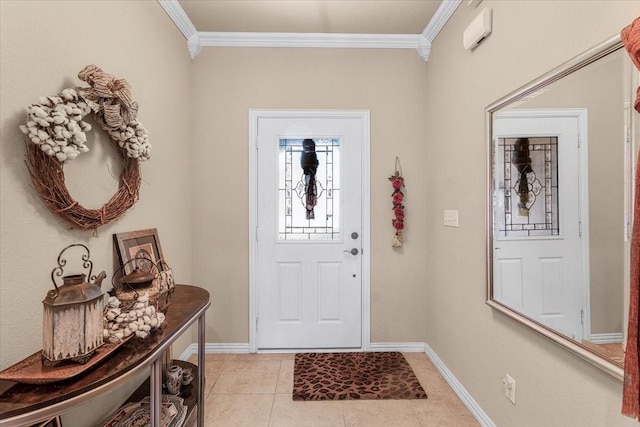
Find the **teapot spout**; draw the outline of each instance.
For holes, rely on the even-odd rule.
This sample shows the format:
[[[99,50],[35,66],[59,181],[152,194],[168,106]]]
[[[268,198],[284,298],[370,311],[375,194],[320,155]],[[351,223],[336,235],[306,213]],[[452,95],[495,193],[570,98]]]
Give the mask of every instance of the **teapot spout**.
[[[103,271],[95,278],[94,283],[96,285],[99,287],[101,287],[101,283],[106,277],[106,273],[107,272]]]

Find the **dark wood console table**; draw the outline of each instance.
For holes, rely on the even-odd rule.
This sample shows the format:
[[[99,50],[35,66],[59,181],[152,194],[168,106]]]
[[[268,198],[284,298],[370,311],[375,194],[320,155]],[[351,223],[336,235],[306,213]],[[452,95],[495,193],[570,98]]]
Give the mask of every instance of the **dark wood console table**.
[[[167,309],[165,324],[160,333],[156,333],[145,339],[134,338],[125,343],[105,360],[89,371],[71,379],[53,383],[36,385],[22,384],[0,379],[0,426],[26,426],[52,418],[99,396],[111,388],[124,382],[145,369],[150,369],[151,426],[159,426],[162,391],[162,375],[164,354],[171,344],[197,320],[198,324],[198,374],[195,383],[199,385],[197,392],[197,425],[204,426],[204,410],[205,368],[204,349],[205,313],[210,304],[209,292],[201,288],[189,285],[177,285],[171,304]]]

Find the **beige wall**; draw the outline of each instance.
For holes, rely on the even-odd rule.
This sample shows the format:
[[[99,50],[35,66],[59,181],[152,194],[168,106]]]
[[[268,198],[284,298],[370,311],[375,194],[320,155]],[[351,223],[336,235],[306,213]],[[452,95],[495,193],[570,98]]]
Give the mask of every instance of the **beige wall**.
[[[423,341],[427,326],[425,308],[427,272],[424,262],[429,241],[425,219],[428,201],[425,191],[429,141],[425,138],[430,121],[426,114],[426,65],[415,51],[373,50],[205,48],[193,63],[194,71],[196,132],[194,158],[194,281],[207,287],[213,296],[215,308],[207,319],[207,341],[219,343],[248,343],[249,296],[248,127],[249,109],[366,109],[371,113],[371,342],[406,342]],[[392,237],[391,188],[388,178],[394,170],[396,156],[400,157],[407,188],[405,246],[397,251],[391,248]]]
[[[178,282],[191,282],[191,200],[188,190],[192,183],[191,164],[192,130],[189,111],[189,59],[184,39],[156,1],[4,1],[0,3],[1,100],[0,106],[0,370],[5,368],[40,349],[42,345],[42,299],[52,286],[50,276],[60,250],[71,243],[80,242],[89,246],[97,273],[104,268],[109,275],[102,289],[108,291],[112,271],[112,234],[157,226],[166,258],[172,263]],[[142,165],[142,183],[139,202],[119,220],[100,228],[95,238],[90,231],[72,231],[45,208],[32,188],[24,162],[24,139],[17,127],[26,119],[25,107],[43,95],[55,95],[63,88],[85,84],[75,77],[84,65],[92,63],[130,82],[135,100],[140,103],[139,120],[148,128],[154,149],[152,160]],[[117,186],[109,172],[117,174],[121,161],[114,162],[113,152],[104,141],[96,141],[95,147],[66,166],[65,172],[70,190],[86,207],[98,207],[110,198]],[[92,410],[85,411],[78,422],[68,421],[64,425],[87,425],[103,415],[120,402],[99,400]],[[180,353],[193,338],[188,336],[177,345]],[[92,131],[89,136],[94,139],[100,132]]]
[[[621,383],[482,303],[486,299],[485,212],[485,184],[487,145],[485,138],[485,107],[495,100],[570,58],[616,34],[638,14],[640,3],[628,1],[485,1],[479,7],[493,7],[493,34],[473,52],[465,51],[461,45],[462,32],[479,11],[463,2],[435,42],[427,68],[428,94],[427,106],[429,155],[427,159],[428,234],[430,243],[427,258],[427,342],[498,426],[611,426],[636,425],[633,421],[618,414],[621,404]],[[504,396],[501,381],[506,372],[517,380],[517,405],[512,405]],[[459,209],[461,226],[457,229],[443,227],[440,220],[444,209]]]

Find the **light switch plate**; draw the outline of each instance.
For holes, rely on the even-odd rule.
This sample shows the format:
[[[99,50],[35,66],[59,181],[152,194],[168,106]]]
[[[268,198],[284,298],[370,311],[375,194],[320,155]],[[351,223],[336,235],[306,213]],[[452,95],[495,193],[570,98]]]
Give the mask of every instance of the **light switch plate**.
[[[450,227],[459,227],[459,225],[458,210],[444,210],[444,225]]]

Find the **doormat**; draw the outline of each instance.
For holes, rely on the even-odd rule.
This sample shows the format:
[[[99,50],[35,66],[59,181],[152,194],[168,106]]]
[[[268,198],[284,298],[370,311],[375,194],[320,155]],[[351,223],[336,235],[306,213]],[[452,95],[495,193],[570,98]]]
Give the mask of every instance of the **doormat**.
[[[426,399],[427,395],[404,356],[399,352],[350,352],[348,353],[300,353],[295,355],[293,394],[293,401],[340,400],[410,399]]]

